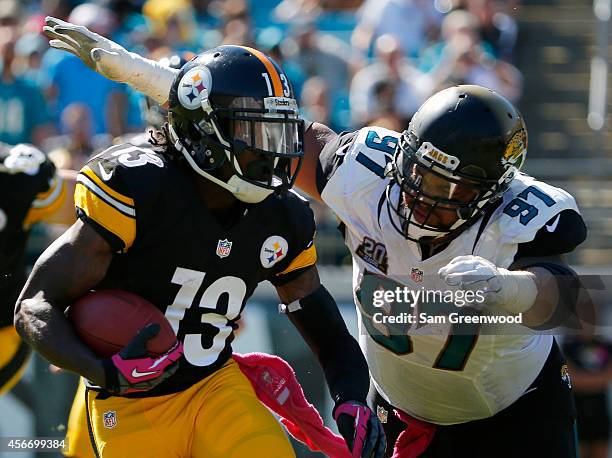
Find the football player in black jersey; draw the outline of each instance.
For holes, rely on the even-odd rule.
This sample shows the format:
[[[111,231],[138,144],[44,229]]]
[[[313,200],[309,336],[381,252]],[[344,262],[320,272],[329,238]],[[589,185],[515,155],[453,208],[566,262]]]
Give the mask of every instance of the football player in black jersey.
[[[82,458],[95,457],[94,452],[91,446],[87,425],[87,420],[85,398],[85,385],[82,377],[79,382],[71,408],[67,426],[66,435],[68,446],[63,451],[64,456]],[[130,133],[113,139],[113,144],[118,145],[128,143],[136,147],[150,147],[151,130],[161,130],[167,119],[168,113],[167,109],[149,97],[144,96],[141,105],[146,124],[145,131],[138,133]],[[165,56],[158,60],[161,65],[176,69],[180,69],[190,59],[196,56],[192,53],[182,53]]]
[[[207,52],[184,65],[171,84],[168,126],[156,134],[152,150],[127,144],[112,147],[91,159],[78,175],[75,196],[78,221],[47,250],[37,262],[16,305],[15,326],[23,338],[55,365],[82,374],[89,382],[87,393],[88,427],[97,456],[293,457],[292,448],[274,418],[260,403],[232,358],[231,341],[242,309],[258,284],[267,279],[275,285],[288,316],[320,359],[335,405],[335,418],[353,456],[382,456],[385,446],[383,430],[374,414],[364,405],[369,383],[367,366],[356,342],[349,334],[332,297],[320,283],[315,263],[314,218],[306,200],[290,190],[302,158],[303,126],[289,82],[279,66],[258,50],[237,46],[223,46]],[[92,288],[116,288],[139,294],[164,312],[181,342],[142,371],[143,355],[130,354],[131,345],[110,359],[100,360],[77,338],[63,313],[69,304]],[[133,341],[142,343],[155,332],[147,326]]]
[[[13,146],[0,143],[0,192],[3,197],[0,203],[0,394],[7,392],[18,380],[25,367],[30,351],[29,347],[21,341],[12,324],[13,318],[14,304],[26,279],[25,249],[32,225],[39,222],[70,224],[75,220],[71,194],[74,184],[75,175],[73,171],[57,170],[45,154],[33,146],[24,144]]]

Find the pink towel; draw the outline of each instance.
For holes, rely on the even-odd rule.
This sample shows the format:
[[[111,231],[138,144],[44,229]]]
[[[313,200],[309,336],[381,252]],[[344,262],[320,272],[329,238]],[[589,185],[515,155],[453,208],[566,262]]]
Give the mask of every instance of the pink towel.
[[[293,437],[307,445],[313,451],[319,451],[331,458],[352,458],[343,438],[335,434],[325,426],[319,413],[313,405],[308,402],[291,366],[280,357],[263,353],[234,354],[233,358],[238,364],[240,369],[250,381],[260,401],[271,410],[281,417],[281,422],[287,429]]]
[[[406,423],[407,427],[398,437],[394,447],[392,458],[417,458],[423,453],[432,441],[436,431],[436,425],[419,420],[402,411],[394,409],[394,413],[402,422]]]

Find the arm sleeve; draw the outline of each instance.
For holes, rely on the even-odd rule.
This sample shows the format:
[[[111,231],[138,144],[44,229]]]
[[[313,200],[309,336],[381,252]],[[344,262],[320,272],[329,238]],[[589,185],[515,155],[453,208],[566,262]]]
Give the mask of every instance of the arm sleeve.
[[[299,331],[311,349],[316,355],[325,374],[330,393],[336,404],[349,400],[353,400],[365,403],[369,386],[369,379],[367,363],[355,339],[350,335],[334,300],[322,284],[318,290],[307,297],[300,300],[300,309],[289,313],[289,318]]]
[[[525,257],[530,257],[551,256],[571,252],[586,239],[587,229],[584,221],[580,214],[574,210],[567,209],[562,211],[553,217],[542,227],[538,231],[534,239],[529,242],[519,244],[517,252],[515,256],[515,261]]]

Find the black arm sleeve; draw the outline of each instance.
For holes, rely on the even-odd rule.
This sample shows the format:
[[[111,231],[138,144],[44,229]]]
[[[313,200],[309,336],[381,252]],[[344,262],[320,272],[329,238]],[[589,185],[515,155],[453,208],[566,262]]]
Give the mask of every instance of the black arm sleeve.
[[[535,238],[530,242],[519,244],[514,260],[527,257],[552,256],[570,252],[579,245],[586,239],[587,229],[583,219],[580,214],[573,210],[566,209],[556,215],[543,227],[537,232]]]
[[[345,324],[334,300],[322,284],[315,292],[304,298],[299,300],[301,309],[288,313],[290,320],[299,331],[311,349],[316,355],[325,374],[330,393],[336,404],[349,400],[359,401],[365,404],[367,393],[369,389],[369,377],[367,364],[357,342],[350,334]]]
[[[573,270],[562,262],[539,260],[537,258],[555,257],[571,251],[586,239],[587,228],[580,214],[573,210],[567,209],[559,213],[549,220],[537,233],[532,241],[525,243],[519,244],[514,260],[513,266],[523,269],[530,267],[538,267],[545,268],[555,277],[559,291],[559,300],[553,313],[546,323],[534,328],[538,330],[547,330],[562,326],[572,329],[579,329],[581,317],[585,317],[591,314],[593,309],[593,304],[588,294],[583,295],[581,300],[581,292],[584,288],[580,279]]]
[[[354,141],[359,131],[354,132],[342,132],[330,142],[325,145],[319,156],[316,173],[316,179],[317,189],[321,194],[327,183],[338,167],[342,164],[344,159],[343,148]]]

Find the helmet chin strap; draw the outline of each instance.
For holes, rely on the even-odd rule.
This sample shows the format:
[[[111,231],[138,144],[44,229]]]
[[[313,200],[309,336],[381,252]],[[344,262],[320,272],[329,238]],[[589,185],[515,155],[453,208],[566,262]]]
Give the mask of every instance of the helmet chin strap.
[[[273,193],[273,190],[260,187],[246,181],[235,174],[226,182],[203,170],[199,167],[187,149],[185,148],[171,125],[169,125],[169,131],[173,141],[173,146],[182,153],[186,160],[194,170],[198,174],[230,192],[239,200],[246,203],[257,203],[261,202],[271,194]]]
[[[235,191],[229,191],[239,200],[246,203],[260,203],[273,193],[273,189],[266,189],[244,180],[236,175],[234,175],[228,180],[227,185],[231,186]]]

